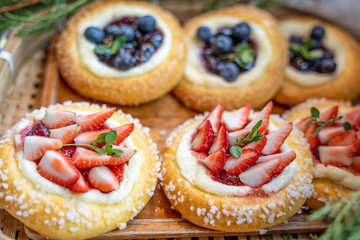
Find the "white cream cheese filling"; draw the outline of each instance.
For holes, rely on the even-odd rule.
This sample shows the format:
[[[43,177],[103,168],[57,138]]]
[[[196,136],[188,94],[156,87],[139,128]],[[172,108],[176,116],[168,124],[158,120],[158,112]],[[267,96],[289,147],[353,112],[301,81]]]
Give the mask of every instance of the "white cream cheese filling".
[[[39,174],[37,170],[37,166],[35,162],[27,160],[23,158],[23,150],[16,153],[15,157],[18,163],[19,169],[26,179],[33,183],[35,187],[44,192],[61,195],[70,198],[74,198],[85,201],[103,204],[110,204],[118,202],[126,198],[130,193],[133,187],[140,175],[140,168],[143,162],[142,151],[136,148],[130,136],[124,140],[122,144],[127,147],[138,150],[137,152],[130,160],[128,165],[125,165],[124,176],[119,188],[109,193],[103,193],[95,189],[90,190],[86,193],[75,193],[66,188],[56,184],[46,179]],[[112,128],[117,127],[121,125],[116,120],[108,119],[105,124]],[[37,119],[42,119],[45,113],[45,110],[40,110],[33,113],[37,114],[33,116]],[[22,128],[27,127],[20,123],[15,129],[14,133],[20,132]],[[73,111],[82,115],[90,114],[90,112]]]
[[[192,129],[184,134],[179,144],[176,155],[177,162],[180,168],[182,175],[192,184],[209,193],[212,193],[221,196],[244,196],[250,193],[253,187],[245,186],[233,186],[224,184],[214,180],[210,176],[204,166],[201,165],[196,157],[191,150],[191,138],[196,129]],[[296,161],[294,161],[286,167],[279,175],[268,183],[263,185],[262,188],[265,193],[273,193],[278,191],[288,185],[293,177],[299,169]],[[290,151],[292,150],[285,142],[281,147],[281,152]],[[271,131],[276,129],[274,125],[270,124],[269,129]]]
[[[172,35],[170,30],[164,21],[160,18],[159,18],[147,9],[136,6],[122,5],[118,5],[104,9],[100,15],[96,12],[90,13],[86,16],[86,21],[83,21],[79,26],[77,34],[77,43],[79,51],[78,53],[82,61],[89,70],[94,74],[100,77],[113,77],[111,78],[129,77],[147,73],[159,66],[168,56],[172,45]],[[141,64],[126,70],[120,70],[109,66],[99,61],[94,51],[96,44],[91,42],[85,38],[84,33],[87,28],[91,26],[102,28],[114,20],[127,16],[141,17],[147,15],[151,15],[156,19],[157,25],[156,25],[163,33],[163,41],[161,45],[146,63]]]
[[[263,74],[266,68],[272,59],[272,55],[273,49],[263,28],[255,22],[249,21],[245,21],[250,25],[251,31],[250,37],[256,42],[257,50],[257,56],[254,67],[249,71],[241,73],[234,82],[227,82],[220,76],[211,73],[203,66],[200,54],[204,44],[199,40],[197,38],[196,34],[197,28],[187,36],[186,40],[188,53],[187,56],[187,61],[185,69],[185,77],[194,84],[213,88],[246,87],[257,81]],[[202,21],[202,26],[206,26],[210,28],[213,34],[220,28],[228,26],[233,27],[238,23],[244,21],[240,18],[232,17],[226,17],[222,16],[220,17],[214,17],[203,22]]]
[[[290,65],[287,66],[285,70],[285,77],[289,80],[299,85],[299,86],[310,87],[330,82],[336,77],[344,70],[347,56],[346,48],[343,47],[339,39],[330,31],[326,31],[325,35],[322,41],[325,45],[333,51],[334,55],[334,59],[337,66],[335,71],[331,73],[303,72],[298,70]],[[306,22],[293,20],[289,20],[281,23],[281,28],[286,38],[289,39],[291,35],[309,36],[314,25]]]

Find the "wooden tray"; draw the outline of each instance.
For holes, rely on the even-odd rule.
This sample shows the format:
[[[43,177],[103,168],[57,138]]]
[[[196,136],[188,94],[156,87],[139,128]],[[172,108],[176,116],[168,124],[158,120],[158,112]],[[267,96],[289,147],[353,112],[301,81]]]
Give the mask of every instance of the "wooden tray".
[[[255,235],[260,232],[243,232],[239,233],[223,232],[202,228],[192,224],[183,218],[171,205],[165,196],[159,184],[158,185],[154,195],[145,208],[137,215],[135,219],[129,222],[126,229],[122,230],[115,230],[97,237],[96,239],[120,239],[161,238],[198,237],[213,236]],[[141,123],[151,129],[151,135],[158,146],[158,150],[162,153],[165,145],[165,141],[167,137],[175,127],[197,114],[197,113],[187,108],[177,101],[175,97],[169,93],[161,98],[152,102],[135,107],[124,107],[116,105],[108,104],[107,105],[121,108],[125,113],[129,113],[133,116],[140,119]],[[46,106],[57,103],[61,103],[68,100],[75,101],[85,101],[93,103],[101,103],[81,96],[67,85],[61,78],[58,72],[54,54],[54,44],[52,43],[49,52],[45,69],[44,86],[41,101],[41,105]],[[307,222],[306,219],[308,212],[304,211],[300,215],[298,214],[289,219],[287,223],[283,223],[267,230],[267,234],[302,233],[308,233],[321,232],[325,230],[328,225],[324,222]],[[30,229],[26,228],[26,233],[30,239],[45,239]],[[284,108],[276,106],[274,112],[279,113],[283,112]]]

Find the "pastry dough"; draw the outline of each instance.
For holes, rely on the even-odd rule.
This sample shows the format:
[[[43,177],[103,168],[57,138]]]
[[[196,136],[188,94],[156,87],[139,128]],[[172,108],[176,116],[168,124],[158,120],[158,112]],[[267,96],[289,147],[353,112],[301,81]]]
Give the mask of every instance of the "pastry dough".
[[[286,140],[286,144],[295,151],[297,156],[295,160],[298,168],[283,188],[270,194],[258,195],[251,195],[251,186],[248,193],[243,196],[221,196],[204,190],[184,177],[184,170],[180,168],[177,158],[178,149],[184,135],[189,131],[196,128],[204,119],[204,115],[201,115],[189,120],[174,130],[167,140],[167,147],[163,156],[161,175],[161,182],[164,191],[168,199],[183,216],[191,222],[197,225],[204,227],[222,231],[241,232],[259,231],[260,229],[267,228],[281,223],[295,214],[304,203],[306,198],[311,196],[312,191],[311,184],[312,177],[311,172],[312,167],[311,156],[305,141],[298,130],[293,130]],[[286,123],[276,115],[270,117],[270,121],[277,129]],[[224,189],[230,186],[221,183]]]
[[[134,122],[136,126],[130,136],[139,156],[142,161],[136,165],[139,169],[139,173],[132,185],[127,196],[119,201],[113,198],[113,203],[105,203],[90,197],[96,190],[91,190],[84,195],[72,192],[56,184],[55,188],[61,188],[61,193],[56,193],[40,188],[44,184],[54,184],[41,177],[46,183],[36,184],[33,180],[28,178],[21,168],[19,160],[15,156],[14,131],[21,126],[24,119],[8,132],[1,141],[0,146],[1,165],[0,170],[0,203],[6,210],[28,227],[49,238],[62,239],[81,239],[94,237],[117,228],[124,229],[128,221],[136,216],[145,206],[154,192],[157,181],[157,175],[160,165],[155,143],[153,143],[147,128],[143,128],[137,119],[123,113],[119,110],[111,116],[112,121],[122,124]],[[91,105],[87,103],[75,103],[67,102],[62,105],[55,105],[48,108],[87,112],[97,112],[105,109],[97,105]],[[44,113],[44,107],[28,115],[26,119],[31,119]],[[105,195],[97,191],[97,195]]]
[[[335,51],[335,61],[337,65],[337,70],[331,74],[325,74],[308,72],[303,73],[290,66],[287,67],[284,78],[286,78],[281,88],[276,95],[274,100],[279,103],[291,106],[302,102],[309,98],[320,98],[354,100],[360,92],[360,86],[358,83],[358,78],[360,71],[358,64],[360,60],[360,47],[357,41],[351,36],[341,29],[331,24],[315,18],[295,16],[291,16],[281,20],[281,25],[286,35],[290,35],[292,29],[299,34],[301,33],[306,36],[310,35],[311,28],[317,25],[323,26],[326,32],[324,40],[330,49]],[[300,85],[297,79],[300,76],[315,84],[311,86]],[[298,74],[288,74],[291,67]],[[323,83],[319,77],[327,76]],[[292,27],[286,28],[286,24],[294,24]],[[296,25],[299,29],[295,29]]]
[[[283,73],[287,63],[287,42],[283,35],[276,19],[266,12],[262,10],[249,6],[237,5],[230,8],[223,9],[203,14],[188,21],[185,26],[186,41],[188,50],[188,58],[184,76],[173,92],[177,98],[181,100],[186,106],[199,111],[211,110],[219,102],[223,103],[225,109],[235,109],[251,103],[254,108],[260,108],[273,97],[280,87],[283,79]],[[196,36],[196,31],[200,26],[205,25],[210,27],[214,24],[223,23],[227,27],[233,27],[237,22],[245,21],[250,25],[252,33],[250,35],[258,46],[263,46],[263,52],[258,52],[258,58],[255,62],[254,68],[246,72],[240,74],[234,82],[228,83],[222,78],[223,86],[215,85],[210,84],[209,79],[217,76],[207,72],[200,62],[196,66],[199,75],[194,76],[189,69],[194,65],[194,60],[201,61],[196,56],[189,57],[189,54],[196,55],[202,46]],[[261,64],[258,60],[263,53]],[[200,78],[205,80],[202,82],[197,82]]]
[[[314,193],[311,198],[306,201],[306,205],[313,209],[318,209],[343,197],[345,197],[358,191],[337,183],[333,180],[328,177],[316,178],[316,166],[314,166],[314,180],[313,178]],[[300,120],[309,115],[311,106],[314,106],[320,110],[324,110],[328,109],[333,106],[338,105],[339,107],[339,114],[341,114],[351,110],[354,108],[350,102],[333,100],[321,99],[309,99],[309,100],[301,104],[295,106],[289,111],[284,114],[284,118],[288,121],[292,121],[296,124]]]
[[[89,5],[80,11],[69,20],[66,28],[62,33],[56,45],[57,61],[62,76],[70,86],[84,96],[97,100],[123,105],[136,105],[150,101],[160,97],[171,90],[178,82],[182,74],[185,63],[185,46],[183,38],[183,31],[177,19],[169,13],[153,5],[143,2],[126,1],[116,0],[102,1]],[[160,56],[156,55],[162,47],[167,47],[169,50],[161,53],[167,55],[163,61],[153,64],[148,62],[134,67],[131,69],[137,69],[136,72],[128,76],[125,74],[121,75],[122,71],[115,69],[110,69],[110,71],[116,71],[121,76],[104,75],[102,70],[90,69],[85,61],[89,61],[89,57],[81,57],[81,53],[80,49],[85,44],[80,44],[82,38],[84,38],[85,25],[96,24],[104,18],[113,17],[109,22],[104,22],[104,26],[113,20],[122,17],[132,15],[138,15],[151,14],[167,29],[168,37],[166,34],[163,43],[167,42],[165,46],[161,46],[148,61],[159,61]],[[142,68],[148,63],[147,69]],[[105,65],[99,61],[98,65]]]

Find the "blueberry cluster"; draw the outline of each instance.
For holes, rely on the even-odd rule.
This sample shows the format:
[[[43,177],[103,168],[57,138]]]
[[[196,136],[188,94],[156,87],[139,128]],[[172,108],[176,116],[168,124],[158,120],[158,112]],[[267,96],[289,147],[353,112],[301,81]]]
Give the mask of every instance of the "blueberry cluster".
[[[242,72],[247,71],[253,68],[254,62],[245,64],[240,66],[235,60],[234,56],[237,46],[241,44],[249,44],[251,49],[255,49],[255,44],[250,37],[251,28],[247,22],[241,22],[233,27],[222,27],[214,34],[212,34],[210,29],[206,26],[202,26],[197,29],[197,37],[205,44],[201,54],[203,63],[207,70],[224,78],[228,82],[235,81],[238,75]]]
[[[110,47],[103,52],[96,52],[97,55],[100,61],[112,67],[122,70],[126,70],[137,65],[147,62],[155,51],[161,46],[163,39],[163,34],[160,30],[156,28],[156,19],[152,16],[149,15],[141,17],[124,17],[108,24],[102,29],[95,27],[88,27],[85,32],[85,36],[88,40],[97,44],[97,46],[102,45]],[[114,51],[112,43],[120,36],[124,36],[126,40],[122,46]]]
[[[321,26],[315,26],[312,30],[309,39],[306,39],[302,36],[298,36],[292,35],[289,40],[290,40],[290,44],[304,45],[304,43],[309,43],[309,51],[317,50],[323,53],[317,57],[313,58],[306,57],[306,54],[296,51],[290,47],[290,51],[289,56],[290,60],[290,64],[297,69],[304,72],[310,72],[308,71],[323,73],[333,73],[336,69],[336,64],[334,60],[334,55],[332,51],[325,46],[321,41],[325,35],[325,29]]]

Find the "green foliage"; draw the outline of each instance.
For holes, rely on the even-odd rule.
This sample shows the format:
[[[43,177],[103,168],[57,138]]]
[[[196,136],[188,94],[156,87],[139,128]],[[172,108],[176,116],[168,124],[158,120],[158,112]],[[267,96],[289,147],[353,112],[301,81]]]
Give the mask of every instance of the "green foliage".
[[[252,63],[254,62],[255,54],[256,53],[255,50],[250,48],[249,44],[245,43],[247,44],[240,44],[236,46],[235,52],[228,54],[227,54],[220,56],[220,58],[225,59],[230,59],[234,61],[235,61],[236,64],[243,68],[245,68],[247,64]]]
[[[321,49],[316,49],[310,50],[310,49],[312,45],[312,40],[310,39],[305,41],[300,44],[294,43],[290,43],[290,49],[295,53],[297,53],[301,55],[306,59],[310,60],[314,60],[323,57],[324,53],[325,52]]]
[[[127,41],[126,37],[124,36],[119,36],[113,41],[111,41],[106,44],[103,44],[97,45],[95,49],[93,50],[98,54],[102,55],[104,54],[108,51],[110,51],[112,55],[115,55],[118,51],[119,49],[123,48],[123,47]]]

